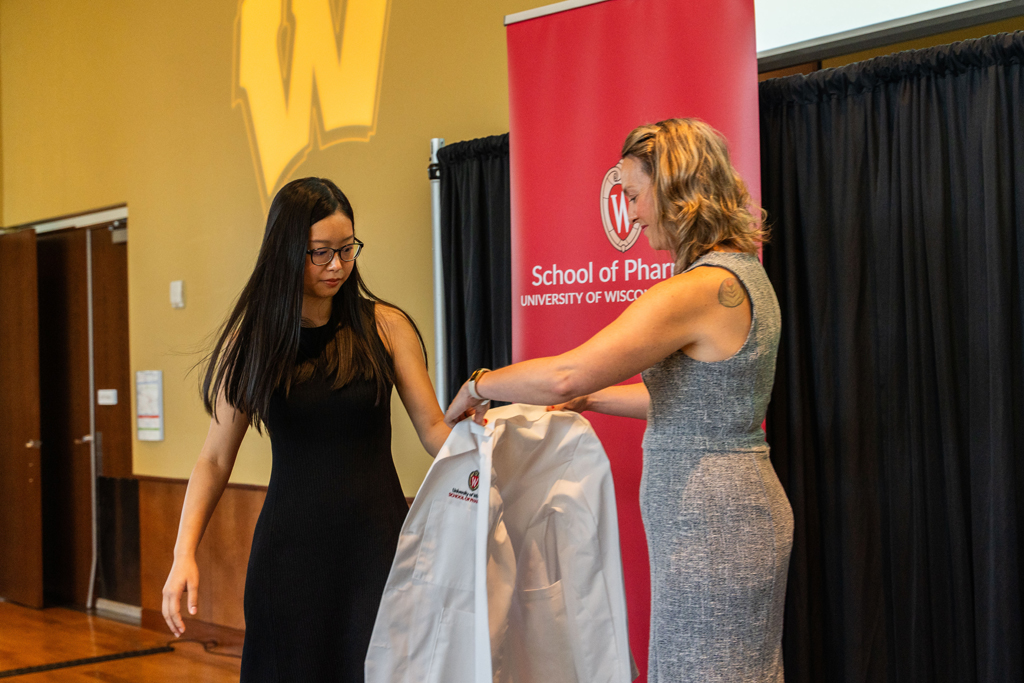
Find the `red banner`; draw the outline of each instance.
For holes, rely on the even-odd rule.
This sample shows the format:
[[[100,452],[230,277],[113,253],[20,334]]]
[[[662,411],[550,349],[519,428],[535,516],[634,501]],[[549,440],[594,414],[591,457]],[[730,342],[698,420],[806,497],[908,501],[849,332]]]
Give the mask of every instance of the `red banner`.
[[[512,15],[507,32],[509,57],[512,238],[513,348],[514,361],[561,353],[583,342],[612,320],[651,285],[672,274],[669,254],[654,251],[629,221],[616,170],[624,137],[637,125],[675,117],[700,117],[727,137],[733,162],[755,196],[759,193],[759,136],[756,51],[753,0],[607,0],[520,21]],[[650,593],[647,548],[638,506],[643,421],[588,414],[610,457],[615,481],[633,653],[646,681]]]

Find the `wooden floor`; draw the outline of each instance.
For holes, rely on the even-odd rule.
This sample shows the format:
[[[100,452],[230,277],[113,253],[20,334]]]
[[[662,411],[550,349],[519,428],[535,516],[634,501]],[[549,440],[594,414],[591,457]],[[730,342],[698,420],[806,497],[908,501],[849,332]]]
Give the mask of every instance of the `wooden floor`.
[[[9,670],[159,647],[170,643],[176,651],[15,676],[10,679],[19,683],[141,683],[180,683],[184,681],[204,683],[238,682],[241,659],[204,652],[202,643],[176,641],[169,632],[162,633],[64,608],[32,609],[0,601],[0,674]],[[216,648],[217,652],[239,655],[239,648]]]

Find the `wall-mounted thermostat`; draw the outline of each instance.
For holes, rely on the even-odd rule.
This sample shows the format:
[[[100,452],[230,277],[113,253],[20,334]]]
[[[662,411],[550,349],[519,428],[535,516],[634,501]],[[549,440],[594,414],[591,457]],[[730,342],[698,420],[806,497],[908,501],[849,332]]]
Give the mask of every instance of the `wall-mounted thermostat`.
[[[183,288],[183,280],[177,280],[170,283],[170,301],[173,308],[184,308],[185,306]]]

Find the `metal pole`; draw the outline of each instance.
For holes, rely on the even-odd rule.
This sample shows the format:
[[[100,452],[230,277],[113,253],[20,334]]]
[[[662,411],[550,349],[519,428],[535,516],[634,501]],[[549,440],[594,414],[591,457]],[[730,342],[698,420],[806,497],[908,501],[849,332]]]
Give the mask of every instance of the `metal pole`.
[[[441,234],[440,168],[438,164],[437,153],[444,144],[444,138],[432,138],[429,174],[431,185],[434,290],[435,362],[435,386],[437,398],[442,410],[446,409],[448,397],[447,382],[446,327],[444,279]]]
[[[87,289],[87,310],[89,401],[89,435],[92,529],[92,557],[87,604],[87,608],[92,609],[95,605],[95,585],[98,566],[98,541],[97,458],[95,399],[95,359],[94,336],[93,273],[91,230],[86,229]]]

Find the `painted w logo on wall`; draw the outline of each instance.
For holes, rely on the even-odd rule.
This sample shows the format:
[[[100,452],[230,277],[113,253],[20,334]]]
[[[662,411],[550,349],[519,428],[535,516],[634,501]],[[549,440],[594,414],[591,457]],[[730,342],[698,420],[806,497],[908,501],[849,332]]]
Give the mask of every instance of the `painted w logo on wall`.
[[[316,145],[319,149],[346,140],[368,140],[374,133],[388,12],[388,0],[240,0],[236,24],[234,105],[240,105],[245,113],[253,156],[264,205]]]

